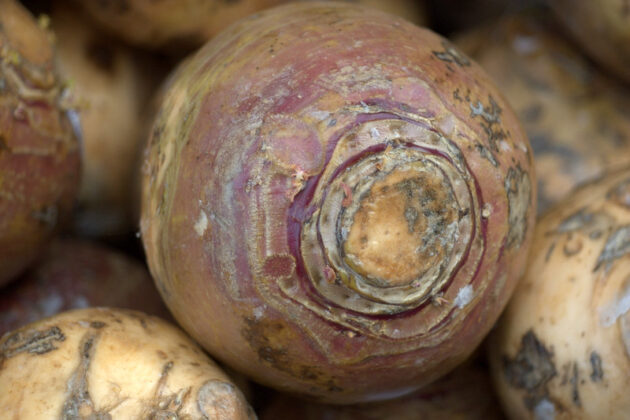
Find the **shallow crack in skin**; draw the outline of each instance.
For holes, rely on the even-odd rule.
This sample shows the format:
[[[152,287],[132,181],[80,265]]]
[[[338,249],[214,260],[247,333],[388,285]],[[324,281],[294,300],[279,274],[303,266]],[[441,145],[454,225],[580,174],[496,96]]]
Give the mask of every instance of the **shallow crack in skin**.
[[[467,57],[460,51],[454,45],[447,41],[443,41],[442,44],[444,48],[444,51],[433,51],[433,55],[442,61],[448,63],[454,63],[460,67],[466,67],[470,66],[471,62],[469,58]]]
[[[147,416],[148,419],[155,420],[175,420],[184,419],[181,416],[181,411],[184,406],[186,401],[190,395],[191,387],[182,388],[177,392],[169,394],[165,394],[165,389],[169,374],[174,365],[174,361],[169,361],[163,366],[159,381],[158,381],[151,404],[150,412]]]
[[[62,342],[65,340],[65,336],[59,327],[54,326],[44,331],[19,331],[12,334],[6,339],[2,346],[1,350],[0,368],[2,361],[24,352],[40,355],[58,349],[54,344],[55,341]]]
[[[62,407],[61,420],[110,420],[113,418],[109,412],[125,400],[123,399],[118,401],[110,407],[106,407],[101,410],[97,410],[89,392],[88,385],[88,375],[101,333],[100,331],[95,332],[89,331],[83,337],[79,346],[80,362],[76,369],[67,382],[67,397]]]

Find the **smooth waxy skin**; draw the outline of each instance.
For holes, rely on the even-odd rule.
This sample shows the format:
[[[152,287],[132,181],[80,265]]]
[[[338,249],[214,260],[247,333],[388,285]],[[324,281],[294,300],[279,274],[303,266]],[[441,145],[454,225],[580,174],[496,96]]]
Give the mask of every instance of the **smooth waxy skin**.
[[[0,286],[15,277],[34,261],[52,235],[58,223],[71,208],[76,192],[80,175],[79,150],[77,140],[62,105],[62,84],[55,71],[53,60],[53,52],[48,33],[40,28],[31,15],[20,5],[12,0],[0,0]]]
[[[527,133],[533,149],[538,187],[538,209],[540,214],[562,199],[579,184],[599,176],[606,172],[630,163],[630,90],[614,79],[608,77],[579,51],[550,18],[539,13],[524,13],[496,21],[458,37],[454,42],[487,71],[515,110]]]
[[[68,101],[80,117],[83,146],[84,167],[78,199],[79,209],[74,218],[75,229],[80,235],[99,236],[119,235],[134,231],[137,221],[132,215],[132,178],[136,175],[135,168],[146,135],[142,135],[142,113],[160,69],[158,65],[151,68],[141,59],[142,55],[114,40],[103,36],[84,14],[78,12],[72,5],[56,2],[50,15],[51,27],[55,35],[58,68],[64,79],[68,81],[69,89]]]
[[[630,5],[627,0],[548,0],[551,6],[559,20],[561,20],[589,56],[593,58],[606,69],[627,83],[630,83]]]
[[[95,308],[66,312],[26,326],[16,331],[4,335],[0,341],[0,358],[2,365],[0,372],[0,409],[7,418],[37,419],[50,418],[99,418],[116,420],[139,419],[192,419],[237,420],[254,419],[255,415],[239,391],[213,361],[208,358],[195,343],[179,329],[160,319],[135,311]]]
[[[0,295],[0,336],[9,331],[66,310],[100,306],[118,307],[139,310],[152,315],[156,315],[169,319],[168,311],[164,305],[147,270],[141,263],[113,250],[89,241],[65,238],[54,240],[37,262],[15,282],[4,289]]]
[[[504,418],[494,392],[487,369],[476,366],[464,366],[456,369],[446,376],[417,392],[395,400],[345,406],[337,406],[311,403],[284,395],[276,395],[270,405],[263,410],[260,415],[261,420],[293,419],[314,420],[435,420],[443,419],[456,420],[500,420]]]
[[[308,3],[274,9],[233,26],[178,69],[155,122],[145,165],[141,230],[150,269],[169,308],[182,326],[215,356],[266,384],[329,401],[343,403],[391,398],[408,392],[441,376],[468,356],[496,319],[523,268],[535,211],[535,188],[527,140],[510,109],[479,68],[438,36],[389,15],[348,5]],[[417,250],[395,240],[397,234],[416,239]],[[414,264],[399,270],[398,259],[414,259]]]
[[[613,173],[576,191],[542,217],[537,224],[527,273],[519,284],[489,343],[492,373],[501,400],[510,418],[626,419],[630,404],[627,395],[630,379],[627,373],[630,369],[630,258],[628,246],[630,235],[630,170],[624,169]]]

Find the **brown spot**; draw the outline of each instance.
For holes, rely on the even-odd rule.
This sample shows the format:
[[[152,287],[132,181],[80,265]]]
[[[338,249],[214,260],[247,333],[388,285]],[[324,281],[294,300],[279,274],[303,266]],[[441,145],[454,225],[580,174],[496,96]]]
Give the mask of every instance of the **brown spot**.
[[[602,360],[600,356],[597,352],[593,351],[590,356],[590,361],[592,369],[590,377],[592,382],[598,382],[603,380],[604,374],[602,364]]]
[[[524,401],[525,405],[531,410],[543,399],[548,396],[547,383],[557,374],[555,366],[552,360],[553,354],[538,339],[531,329],[522,338],[521,345],[517,354],[513,359],[506,356],[503,359],[503,371],[506,382],[510,385],[516,388],[525,390],[526,394]]]
[[[518,166],[515,168],[509,168],[505,181],[505,189],[507,194],[508,208],[508,224],[509,228],[507,238],[507,246],[510,248],[514,247],[519,248],[525,238],[528,228],[528,222],[531,198],[531,185],[528,173]]]
[[[295,260],[292,256],[288,255],[276,255],[266,258],[262,271],[264,276],[276,278],[281,277],[288,277],[294,272],[295,268]]]
[[[54,341],[61,342],[65,341],[65,336],[59,327],[54,326],[45,331],[21,330],[11,334],[5,339],[0,349],[2,360],[12,357],[23,352],[40,355],[57,349]]]
[[[94,321],[90,323],[90,327],[97,329],[99,329],[104,327],[107,325],[103,322],[99,321]]]

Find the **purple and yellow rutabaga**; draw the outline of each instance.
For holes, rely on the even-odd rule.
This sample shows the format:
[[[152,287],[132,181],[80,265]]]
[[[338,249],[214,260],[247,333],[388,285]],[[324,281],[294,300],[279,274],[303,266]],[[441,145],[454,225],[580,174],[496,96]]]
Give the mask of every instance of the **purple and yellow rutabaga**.
[[[491,371],[498,394],[510,419],[627,419],[630,406],[628,391],[630,382],[630,290],[630,168],[623,168],[582,186],[540,218],[536,227],[527,271],[489,341]]]
[[[470,355],[495,322],[523,271],[535,215],[535,188],[529,144],[515,116],[481,69],[442,38],[403,20],[368,9],[337,3],[306,3],[277,8],[243,20],[210,42],[176,71],[155,121],[147,152],[143,183],[142,236],[150,267],[162,296],[181,325],[216,357],[265,384],[331,402],[346,403],[392,398],[409,392],[442,376]]]
[[[55,71],[52,48],[48,32],[42,29],[26,9],[13,0],[0,0],[0,286],[14,278],[34,261],[52,235],[61,218],[70,211],[79,185],[80,159],[77,138],[63,107],[63,86]]]

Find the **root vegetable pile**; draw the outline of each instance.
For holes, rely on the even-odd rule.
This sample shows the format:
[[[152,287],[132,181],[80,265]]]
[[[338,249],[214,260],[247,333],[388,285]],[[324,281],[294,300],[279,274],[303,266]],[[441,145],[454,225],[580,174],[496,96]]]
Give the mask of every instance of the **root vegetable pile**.
[[[490,420],[623,419],[630,403],[630,227],[630,0],[294,0],[0,0],[0,417],[20,419],[185,420],[393,420]]]

